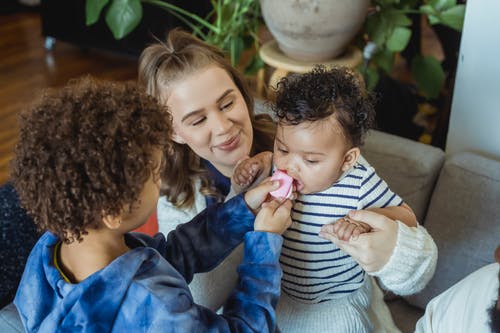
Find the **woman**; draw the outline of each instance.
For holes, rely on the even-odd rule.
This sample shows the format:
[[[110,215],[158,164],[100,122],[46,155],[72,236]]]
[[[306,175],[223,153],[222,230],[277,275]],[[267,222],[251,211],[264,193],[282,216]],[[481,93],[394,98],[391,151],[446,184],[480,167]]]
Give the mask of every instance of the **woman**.
[[[248,155],[271,149],[275,131],[275,125],[269,115],[253,115],[253,99],[241,75],[229,64],[220,50],[201,41],[186,33],[175,30],[170,33],[166,42],[153,45],[144,50],[139,61],[139,84],[145,87],[146,91],[168,105],[172,113],[175,131],[173,149],[166,154],[166,169],[176,177],[165,177],[157,213],[160,232],[166,234],[180,224],[188,221],[208,206],[229,197],[230,178],[234,166],[240,159]],[[225,301],[237,277],[235,268],[241,260],[243,246],[239,246],[214,272],[197,275],[190,286],[196,301],[213,309],[218,309]]]
[[[175,147],[166,153],[168,162],[167,170],[175,170],[175,181],[164,181],[163,195],[158,204],[158,219],[160,231],[166,233],[188,220],[207,206],[230,196],[230,179],[234,167],[240,159],[258,152],[271,149],[274,135],[274,126],[269,116],[254,116],[252,99],[240,75],[226,60],[220,50],[203,42],[189,34],[174,29],[169,34],[165,43],[157,43],[145,49],[141,55],[139,67],[139,82],[146,90],[168,106],[173,118]],[[385,287],[399,294],[410,294],[422,289],[432,276],[436,264],[437,250],[433,241],[423,227],[410,228],[385,218],[381,223],[376,215],[368,215],[365,222],[372,225],[377,232],[370,233],[354,244],[337,244],[355,258],[366,271],[379,277]],[[196,301],[215,309],[222,305],[236,279],[236,267],[241,258],[237,250],[215,270],[193,281],[191,288]],[[387,309],[383,303],[379,288],[372,288],[378,293],[374,299],[374,320],[387,317]],[[414,247],[419,247],[419,256],[405,255],[413,252]],[[397,265],[404,260],[405,265]]]

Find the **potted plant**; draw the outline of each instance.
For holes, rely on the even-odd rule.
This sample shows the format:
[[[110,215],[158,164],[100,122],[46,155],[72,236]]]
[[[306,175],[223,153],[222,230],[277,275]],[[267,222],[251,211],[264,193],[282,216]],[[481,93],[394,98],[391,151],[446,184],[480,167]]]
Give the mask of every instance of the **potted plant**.
[[[264,65],[258,55],[259,40],[258,35],[258,29],[261,18],[259,1],[253,0],[211,0],[212,10],[206,17],[201,17],[167,1],[157,0],[86,0],[86,24],[91,25],[97,22],[103,11],[106,23],[116,39],[121,39],[135,29],[142,19],[142,4],[155,6],[167,11],[182,21],[199,37],[209,43],[215,45],[228,52],[232,64],[243,68],[246,74],[253,74]],[[245,49],[255,49],[245,64],[241,64],[242,54]]]
[[[372,6],[363,27],[359,40],[360,45],[364,45],[368,42],[368,49],[365,48],[365,57],[371,59],[361,68],[370,89],[375,86],[381,72],[389,74],[393,69],[395,54],[406,49],[412,35],[410,14],[417,17],[424,16],[431,25],[441,24],[460,31],[463,24],[465,9],[465,5],[457,4],[457,0],[371,0]],[[419,91],[427,98],[434,98],[439,95],[445,79],[445,74],[439,61],[434,56],[423,56],[418,52],[410,61],[411,73]]]
[[[243,67],[246,74],[252,74],[264,65],[258,54],[259,42],[258,31],[262,18],[260,0],[210,0],[213,10],[205,17],[201,17],[169,2],[160,0],[86,0],[86,24],[90,25],[96,23],[101,13],[105,11],[105,21],[117,39],[123,38],[134,29],[142,20],[142,4],[156,6],[167,11],[181,20],[200,38],[227,51],[233,65]],[[369,88],[375,87],[381,73],[391,73],[394,64],[395,54],[406,49],[412,35],[410,15],[418,16],[423,15],[431,25],[442,24],[457,30],[461,30],[465,11],[465,5],[457,4],[457,0],[370,0],[370,9],[356,40],[359,46],[365,49],[365,57],[368,61],[359,69],[364,75]],[[430,56],[424,57],[418,52],[411,61],[411,72],[418,88],[425,97],[432,98],[438,96],[445,78],[445,74],[438,60]],[[254,50],[248,61],[242,65],[241,60],[243,51],[250,48]],[[337,6],[346,6],[340,2]],[[360,6],[364,11],[367,7]]]

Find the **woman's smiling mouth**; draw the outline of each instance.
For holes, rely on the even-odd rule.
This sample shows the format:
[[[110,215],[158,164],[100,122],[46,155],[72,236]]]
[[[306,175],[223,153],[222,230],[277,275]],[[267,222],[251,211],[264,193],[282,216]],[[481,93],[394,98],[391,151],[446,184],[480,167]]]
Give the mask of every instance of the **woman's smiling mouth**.
[[[240,137],[239,132],[238,134],[232,137],[228,140],[218,145],[217,145],[213,147],[224,151],[230,151],[234,149],[238,146],[240,141]]]

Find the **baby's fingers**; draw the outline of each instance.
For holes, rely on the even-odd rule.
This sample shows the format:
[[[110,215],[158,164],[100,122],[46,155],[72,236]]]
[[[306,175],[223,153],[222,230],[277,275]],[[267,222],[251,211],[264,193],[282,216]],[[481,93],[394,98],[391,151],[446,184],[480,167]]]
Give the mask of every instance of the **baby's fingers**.
[[[355,227],[352,233],[351,238],[353,240],[357,240],[360,234],[364,233],[365,232],[362,228],[358,227]]]
[[[356,228],[356,226],[355,224],[347,223],[346,224],[345,228],[343,228],[342,233],[341,235],[339,232],[338,237],[341,239],[345,241],[348,241],[351,237],[353,233]]]

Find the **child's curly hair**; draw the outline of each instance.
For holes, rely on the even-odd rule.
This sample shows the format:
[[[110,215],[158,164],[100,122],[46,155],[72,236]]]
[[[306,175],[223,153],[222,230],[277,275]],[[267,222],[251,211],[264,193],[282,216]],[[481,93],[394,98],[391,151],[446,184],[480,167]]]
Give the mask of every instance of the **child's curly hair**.
[[[308,121],[315,121],[324,119],[334,114],[341,126],[347,141],[354,146],[361,146],[367,131],[374,126],[375,119],[374,98],[364,87],[352,70],[344,67],[335,67],[327,70],[324,66],[316,66],[313,70],[307,73],[283,78],[278,84],[277,95],[273,110],[279,120],[289,124],[296,125]]]
[[[20,134],[12,164],[12,179],[23,205],[32,216],[39,229],[51,231],[66,242],[81,241],[88,228],[96,228],[103,217],[109,215],[116,216],[123,212],[123,208],[136,203],[146,181],[158,166],[153,157],[154,148],[165,149],[171,134],[171,123],[169,114],[164,106],[131,83],[116,83],[101,81],[88,77],[72,80],[63,89],[46,91],[37,104],[19,114]]]

